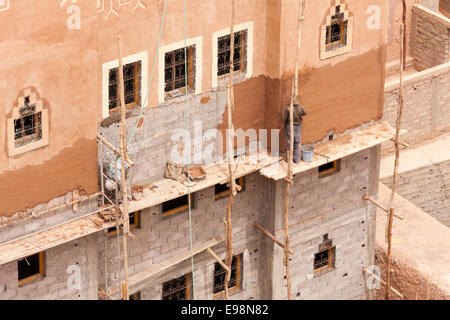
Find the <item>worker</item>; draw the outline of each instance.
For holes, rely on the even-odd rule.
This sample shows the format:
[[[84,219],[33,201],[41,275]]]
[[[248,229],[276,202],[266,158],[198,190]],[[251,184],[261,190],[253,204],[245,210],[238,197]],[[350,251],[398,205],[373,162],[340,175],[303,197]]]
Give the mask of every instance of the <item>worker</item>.
[[[298,103],[298,99],[296,99],[293,106],[293,126],[294,138],[293,161],[297,163],[301,160],[300,152],[301,147],[302,127],[302,117],[307,115],[305,108],[300,104]],[[282,115],[287,140],[288,150],[290,145],[290,116],[289,118],[290,112],[290,104],[285,109]]]

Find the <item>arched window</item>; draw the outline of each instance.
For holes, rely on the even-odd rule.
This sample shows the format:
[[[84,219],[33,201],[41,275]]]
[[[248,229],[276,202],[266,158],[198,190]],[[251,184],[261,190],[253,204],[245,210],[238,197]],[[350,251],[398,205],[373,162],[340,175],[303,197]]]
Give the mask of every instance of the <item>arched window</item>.
[[[340,0],[336,0],[334,6],[330,9],[330,13],[326,18],[326,23],[322,27],[321,34],[320,57],[322,59],[326,59],[331,57],[349,52],[352,50],[353,16],[351,18],[344,2]]]

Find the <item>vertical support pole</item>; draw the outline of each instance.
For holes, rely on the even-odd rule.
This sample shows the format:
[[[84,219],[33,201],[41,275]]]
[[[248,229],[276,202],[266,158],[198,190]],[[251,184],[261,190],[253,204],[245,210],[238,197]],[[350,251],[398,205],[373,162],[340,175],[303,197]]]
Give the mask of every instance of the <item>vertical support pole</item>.
[[[229,82],[227,86],[227,117],[228,121],[227,140],[227,144],[228,164],[230,180],[230,193],[227,207],[226,226],[226,254],[225,263],[231,270],[232,258],[232,233],[231,214],[233,199],[237,192],[235,182],[233,170],[233,164],[234,144],[233,146],[234,128],[232,122],[232,110],[234,110],[234,88],[233,84],[234,62],[234,32],[235,10],[235,0],[231,0],[231,14],[230,39],[230,69]],[[227,301],[229,297],[228,284],[231,278],[231,274],[227,272],[224,285]]]
[[[389,289],[391,285],[391,257],[392,235],[392,227],[394,212],[392,208],[394,198],[396,189],[398,171],[400,147],[399,139],[399,135],[403,110],[403,73],[405,61],[404,49],[405,29],[405,21],[403,20],[401,24],[400,58],[401,59],[399,92],[398,109],[396,124],[395,143],[395,161],[393,177],[393,181],[391,193],[388,206],[389,214],[387,223],[387,227],[385,237],[388,244],[387,262],[386,279],[386,285]],[[403,1],[403,13],[404,11],[403,19],[405,19],[406,13],[405,15],[406,9],[405,1]],[[386,300],[390,300],[390,290],[386,289]]]
[[[120,142],[121,164],[121,181],[122,205],[123,209],[122,216],[123,231],[122,235],[124,264],[124,272],[125,278],[122,287],[122,296],[123,300],[128,300],[128,261],[127,238],[129,230],[128,198],[125,171],[125,163],[127,143],[126,140],[126,128],[125,109],[124,86],[123,69],[121,36],[118,36],[119,71],[119,86],[121,110]],[[120,233],[119,228],[116,232]]]

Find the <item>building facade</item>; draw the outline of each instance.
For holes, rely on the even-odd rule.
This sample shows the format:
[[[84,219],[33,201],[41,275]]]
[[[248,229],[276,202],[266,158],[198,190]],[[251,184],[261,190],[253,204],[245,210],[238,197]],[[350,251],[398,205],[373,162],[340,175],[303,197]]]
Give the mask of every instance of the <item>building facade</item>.
[[[128,153],[135,165],[128,171],[127,180],[132,190],[145,186],[143,192],[131,192],[131,234],[127,254],[131,281],[129,293],[136,299],[223,299],[223,271],[205,249],[210,246],[223,259],[225,252],[223,237],[228,190],[224,184],[228,174],[219,170],[220,164],[208,164],[212,170],[206,181],[190,189],[164,178],[165,169],[174,149],[180,151],[177,130],[186,129],[195,139],[186,149],[195,164],[207,165],[201,156],[208,145],[211,132],[226,132],[226,77],[229,73],[231,1],[189,1],[185,36],[183,18],[183,1],[145,1],[99,1],[77,1],[32,1],[0,2],[1,25],[0,50],[6,59],[1,65],[0,107],[1,138],[5,145],[0,161],[0,299],[93,299],[121,297],[114,287],[123,277],[123,253],[114,225],[89,220],[102,209],[98,194],[102,184],[102,170],[114,163],[114,153],[98,142],[98,134],[118,148],[119,125],[117,36],[122,37],[127,121]],[[306,4],[302,26],[302,44],[300,52],[300,101],[308,111],[303,123],[303,144],[314,144],[317,151],[311,164],[301,163],[294,167],[295,179],[290,196],[291,274],[293,294],[296,299],[363,299],[369,297],[362,268],[374,264],[374,208],[362,199],[364,193],[376,197],[381,143],[392,138],[392,130],[382,122],[389,6],[382,0],[320,0]],[[256,131],[237,150],[238,182],[242,187],[233,204],[233,246],[232,299],[286,299],[282,250],[256,228],[255,222],[282,240],[282,218],[284,210],[284,171],[277,153],[264,161],[239,167],[239,161],[250,157],[249,146],[262,139],[262,147],[273,151],[279,140],[281,153],[285,147],[283,130],[263,140],[261,130],[276,132],[283,128],[281,113],[289,102],[296,57],[298,0],[237,0],[236,5],[234,47],[235,109],[233,113],[234,128],[245,132]],[[214,160],[221,156],[221,141],[212,139]],[[199,248],[194,257],[194,274],[186,254],[190,252],[192,230],[192,248]],[[61,237],[61,228],[67,228],[67,236]],[[170,267],[157,269],[173,261]]]

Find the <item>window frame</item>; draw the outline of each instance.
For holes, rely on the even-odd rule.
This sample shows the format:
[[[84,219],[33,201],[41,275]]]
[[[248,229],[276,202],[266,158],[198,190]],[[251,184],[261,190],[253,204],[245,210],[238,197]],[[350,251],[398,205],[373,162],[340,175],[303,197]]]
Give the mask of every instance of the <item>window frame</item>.
[[[181,96],[185,95],[186,93],[190,94],[194,91],[192,89],[193,87],[195,92],[196,68],[196,53],[197,49],[195,45],[196,44],[178,49],[173,50],[165,53],[164,58],[169,53],[177,54],[174,52],[179,51],[186,53],[187,59],[187,65],[185,60],[184,66],[188,65],[187,66],[187,88],[186,85],[186,79],[184,79],[184,83],[182,87],[175,88],[176,83],[181,80],[176,80],[176,65],[174,62],[172,66],[169,66],[172,70],[173,79],[171,80],[172,84],[172,88],[170,91],[166,91],[167,84],[164,72],[164,93],[166,101]],[[166,61],[164,61],[164,70],[169,69],[166,65]],[[185,71],[184,78],[186,75],[186,69]],[[176,94],[177,90],[180,93]]]
[[[134,97],[134,101],[125,105],[126,110],[134,107],[140,104],[140,102],[142,98],[142,87],[139,88],[139,80],[140,76],[142,79],[142,63],[140,60],[125,64],[122,66],[125,67],[125,65],[132,64],[134,65],[134,69],[135,75],[139,70],[139,64],[141,64],[141,73],[139,78],[139,75],[134,77],[134,82],[135,87],[139,89],[135,91]],[[108,106],[109,114],[111,115],[120,112],[121,109],[120,106],[116,106],[115,108],[109,109],[109,77],[108,80]],[[116,98],[118,104],[120,104],[120,98],[118,94],[117,94]],[[117,79],[116,80],[117,89],[119,86],[119,79]],[[117,68],[113,68],[109,70],[109,72],[114,69],[118,70],[118,66]],[[117,78],[120,76],[117,72]]]
[[[201,94],[202,90],[203,62],[203,53],[202,55],[203,47],[203,39],[201,35],[197,37],[191,38],[174,43],[164,46],[160,47],[159,52],[159,68],[158,91],[158,101],[160,104],[175,99],[180,98],[180,96],[176,96],[168,98],[166,97],[165,86],[165,54],[169,52],[184,48],[185,46],[188,47],[195,45],[195,73],[194,92],[188,94],[192,95],[196,95]]]
[[[240,40],[240,53],[239,66],[239,70],[234,71],[234,60],[233,63],[233,75],[238,75],[242,73],[245,74],[247,70],[243,70],[245,65],[245,69],[247,68],[248,52],[248,29],[241,29],[243,30],[234,31],[234,35],[240,34],[241,35]],[[221,75],[218,74],[219,72],[219,65],[217,65],[217,76],[218,81],[220,81],[229,77],[230,71]],[[231,34],[229,33],[224,35],[217,38],[217,59],[219,62],[219,41],[221,38],[230,36],[230,42],[231,40]],[[243,43],[243,39],[242,35],[245,31],[247,39],[246,47],[246,49]],[[231,52],[231,47],[229,49]],[[231,71],[231,65],[230,67],[229,65],[230,69]],[[244,51],[245,53],[245,58],[244,55]]]
[[[139,210],[131,213],[134,213],[134,220],[132,224],[131,222],[129,226],[130,230],[138,228],[140,228],[141,222],[141,210]],[[114,227],[114,230],[108,231],[108,236],[113,236],[117,235],[117,227],[115,226],[110,228],[113,229]],[[124,228],[123,227],[123,225],[119,225],[120,229]]]
[[[337,159],[337,160],[332,161],[325,164],[324,165],[331,163],[333,164],[332,168],[327,169],[322,171],[320,171],[320,167],[324,166],[322,165],[317,168],[318,172],[319,178],[330,175],[334,173],[336,173],[340,171],[341,161],[341,159]]]
[[[328,272],[336,269],[335,263],[336,255],[336,247],[333,243],[331,239],[328,239],[328,235],[326,235],[326,239],[324,235],[324,237],[323,241],[319,244],[319,249],[315,254],[314,252],[313,261],[313,268],[314,276],[316,277]],[[316,255],[326,251],[327,253],[328,251],[328,261],[327,265],[315,269],[315,261]]]
[[[233,255],[232,259],[236,257],[236,285],[228,288],[229,294],[232,294],[242,289],[242,279],[243,257],[243,253]],[[225,289],[219,292],[215,293],[214,292],[214,282],[215,273],[214,275],[215,270],[213,270],[213,289],[214,299],[220,298],[224,296],[225,294]],[[220,263],[216,262],[215,261],[214,267]]]
[[[216,193],[214,194],[215,200],[221,199],[222,198],[230,194],[230,187],[229,189],[216,194]],[[244,191],[245,187],[245,180],[243,175],[242,177],[236,178],[237,182],[235,183],[238,184],[240,187],[241,185],[241,192]],[[216,184],[214,187],[217,185],[224,185],[222,184]]]
[[[23,90],[21,95],[17,98],[17,104],[12,108],[11,116],[7,118],[6,131],[7,129],[7,140],[8,156],[11,157],[49,145],[49,114],[48,109],[44,108],[43,100],[38,97],[37,91],[30,87]],[[22,115],[21,111],[25,106],[25,99],[28,98],[28,105],[34,107],[34,115],[40,118],[40,126],[39,139],[35,138],[36,133],[31,136],[27,136],[16,139],[15,125],[17,120],[24,119],[26,115]]]
[[[35,255],[39,255],[39,272],[30,276],[26,277],[22,279],[18,279],[18,285],[19,287],[24,285],[40,277],[44,277],[45,273],[44,256],[44,252],[42,251],[35,254],[27,256],[22,259],[18,260],[17,263],[22,260],[26,258],[28,258]]]
[[[323,60],[347,53],[352,51],[353,39],[353,16],[351,16],[347,8],[347,4],[341,0],[335,0],[335,4],[331,6],[328,14],[325,19],[325,23],[321,26],[320,47],[320,60]],[[329,26],[330,30],[329,37],[331,37],[331,27],[333,23],[333,18],[336,14],[336,9],[339,5],[340,9],[339,14],[342,14],[343,18],[341,22],[341,35],[343,35],[345,23],[346,25],[346,44],[332,49],[329,49],[338,44],[335,42],[327,43],[327,29]],[[339,41],[340,44],[344,42],[345,37],[341,37]]]
[[[190,193],[167,201],[164,201],[161,205],[161,210],[163,217],[168,217],[180,212],[184,211],[189,208],[189,201],[191,204],[191,208],[193,208],[194,207],[193,202],[194,197],[193,196],[194,193]],[[167,211],[163,211],[163,203],[165,203],[182,197],[186,197],[187,196],[188,197],[188,201],[187,204],[171,209]]]
[[[184,301],[192,300],[191,299],[191,285],[192,273],[188,273],[181,276],[167,281],[162,284],[161,299],[162,300],[164,300],[164,284],[169,282],[172,281],[177,280],[180,278],[185,277],[185,290],[186,290],[185,294],[186,298]]]
[[[141,67],[140,100],[138,104],[147,106],[148,102],[148,98],[143,93],[144,88],[147,88],[148,74],[148,51],[143,51],[138,53],[124,57],[122,58],[124,66],[131,63],[137,62],[141,61]],[[102,64],[102,115],[103,119],[108,118],[109,116],[115,114],[110,112],[109,107],[109,70],[119,67],[119,63],[118,59],[116,59]]]
[[[253,21],[249,21],[234,26],[234,33],[242,31],[247,30],[247,55],[246,59],[247,61],[246,68],[245,79],[251,78],[253,74],[253,54],[254,50],[253,31]],[[229,26],[227,28],[219,30],[213,33],[212,40],[212,88],[215,89],[219,86],[220,79],[229,74],[218,76],[218,38],[231,34]]]

